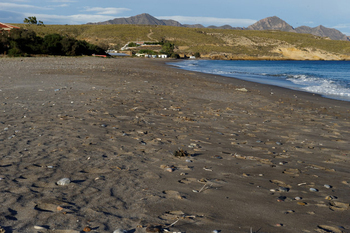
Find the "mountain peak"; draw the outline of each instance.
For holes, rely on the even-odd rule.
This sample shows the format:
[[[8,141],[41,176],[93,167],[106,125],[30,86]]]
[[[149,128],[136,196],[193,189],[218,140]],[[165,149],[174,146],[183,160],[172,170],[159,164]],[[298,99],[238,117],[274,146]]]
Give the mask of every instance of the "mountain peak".
[[[273,17],[268,17],[263,19],[248,27],[249,30],[277,30],[289,32],[295,32],[294,28],[283,20],[276,16],[271,16]]]

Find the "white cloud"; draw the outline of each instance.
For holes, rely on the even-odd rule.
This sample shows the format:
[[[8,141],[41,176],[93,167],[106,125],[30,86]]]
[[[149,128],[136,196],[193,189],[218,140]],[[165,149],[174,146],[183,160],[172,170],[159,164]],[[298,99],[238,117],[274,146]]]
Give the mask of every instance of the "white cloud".
[[[61,3],[71,3],[76,2],[78,1],[70,0],[53,0],[50,2],[53,2],[58,3],[56,2]]]
[[[114,15],[119,14],[126,11],[127,11],[131,10],[127,8],[117,8],[109,7],[105,8],[99,7],[86,7],[84,11],[89,12],[95,12],[96,14],[103,15]]]
[[[106,21],[114,18],[112,16],[102,15],[83,14],[69,15],[68,16],[64,15],[60,15],[40,14],[36,14],[36,17],[42,21],[46,24],[85,24],[89,22],[97,22]]]
[[[51,10],[52,8],[45,7],[41,7],[32,5],[24,4],[8,3],[0,3],[0,6],[1,10],[5,10],[20,9],[28,9],[45,10]]]
[[[155,18],[162,19],[170,19],[175,20],[183,24],[202,24],[205,26],[213,25],[217,26],[228,25],[239,27],[244,27],[248,26],[257,22],[257,20],[247,19],[224,18],[208,17],[201,17],[181,16],[158,16]]]

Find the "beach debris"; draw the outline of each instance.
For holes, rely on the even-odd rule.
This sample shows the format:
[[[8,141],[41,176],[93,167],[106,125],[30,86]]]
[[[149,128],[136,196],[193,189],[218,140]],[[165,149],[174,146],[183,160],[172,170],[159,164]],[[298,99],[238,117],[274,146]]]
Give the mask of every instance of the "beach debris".
[[[247,92],[249,91],[245,88],[236,88],[237,91],[246,92]]]
[[[202,192],[204,190],[210,188],[206,186],[208,185],[206,184],[204,184],[202,188],[199,190],[192,190],[193,192],[198,193]],[[210,187],[212,186],[211,184]]]
[[[180,149],[174,152],[174,154],[175,157],[185,157],[189,156],[188,152],[183,150],[184,149]]]
[[[63,178],[56,182],[57,185],[61,185],[62,186],[67,185],[72,181],[68,178]]]
[[[212,169],[205,166],[205,167],[202,168],[206,171],[208,171],[212,172],[213,170]]]

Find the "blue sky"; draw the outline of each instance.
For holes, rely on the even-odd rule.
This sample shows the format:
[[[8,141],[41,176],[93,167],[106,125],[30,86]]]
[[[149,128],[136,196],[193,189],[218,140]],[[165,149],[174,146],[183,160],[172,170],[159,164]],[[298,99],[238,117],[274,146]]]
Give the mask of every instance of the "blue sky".
[[[35,16],[46,24],[84,24],[90,22],[99,22],[121,17],[129,17],[144,13],[148,13],[159,19],[173,19],[178,21],[183,24],[202,24],[206,26],[212,25],[219,26],[227,24],[233,26],[246,27],[261,19],[271,16],[278,16],[294,27],[305,26],[315,27],[321,25],[328,27],[335,28],[350,36],[350,13],[349,15],[350,4],[350,0],[235,0],[161,0],[0,0],[0,22],[7,23],[22,23],[24,19],[30,16]]]

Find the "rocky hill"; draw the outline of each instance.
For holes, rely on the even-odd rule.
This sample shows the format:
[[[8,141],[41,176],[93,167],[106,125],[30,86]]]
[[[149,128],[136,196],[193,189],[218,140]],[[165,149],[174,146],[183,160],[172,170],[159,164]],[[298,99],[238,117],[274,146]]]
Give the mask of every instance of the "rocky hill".
[[[212,25],[207,27],[213,29],[220,29],[243,30],[278,30],[288,32],[300,33],[311,34],[316,36],[327,37],[333,40],[350,40],[346,35],[335,29],[331,28],[327,28],[321,25],[317,27],[312,28],[307,26],[302,26],[297,28],[293,28],[293,27],[283,20],[276,16],[268,17],[259,21],[254,24],[247,27],[248,28],[238,27],[233,27],[229,25],[217,26]],[[194,28],[206,28],[200,24],[191,25],[187,24],[182,24],[177,21],[173,20],[164,20],[158,19],[148,14],[144,13],[139,15],[138,15],[127,18],[115,18],[115,19],[102,22],[94,23],[87,23],[90,24],[104,25],[107,24],[121,24],[144,25],[155,25],[172,26]]]
[[[281,19],[275,16],[271,17],[269,17],[261,20],[250,26],[246,29],[253,30],[277,30],[289,32],[294,32],[298,33],[311,34],[316,36],[327,37],[333,40],[348,40],[347,36],[339,31],[335,29],[331,28],[328,28],[321,25],[317,27],[312,28],[307,26],[303,26],[296,28],[294,28],[290,25]]]
[[[271,17],[269,17],[261,20],[252,25],[251,25],[246,29],[253,30],[277,30],[289,32],[296,32],[293,27],[281,19],[275,16]]]
[[[296,32],[301,33],[310,34],[319,36],[324,37],[328,37],[333,40],[348,40],[348,37],[339,31],[335,29],[331,28],[327,28],[321,25],[320,26],[312,28],[307,26],[302,26],[295,29]]]

